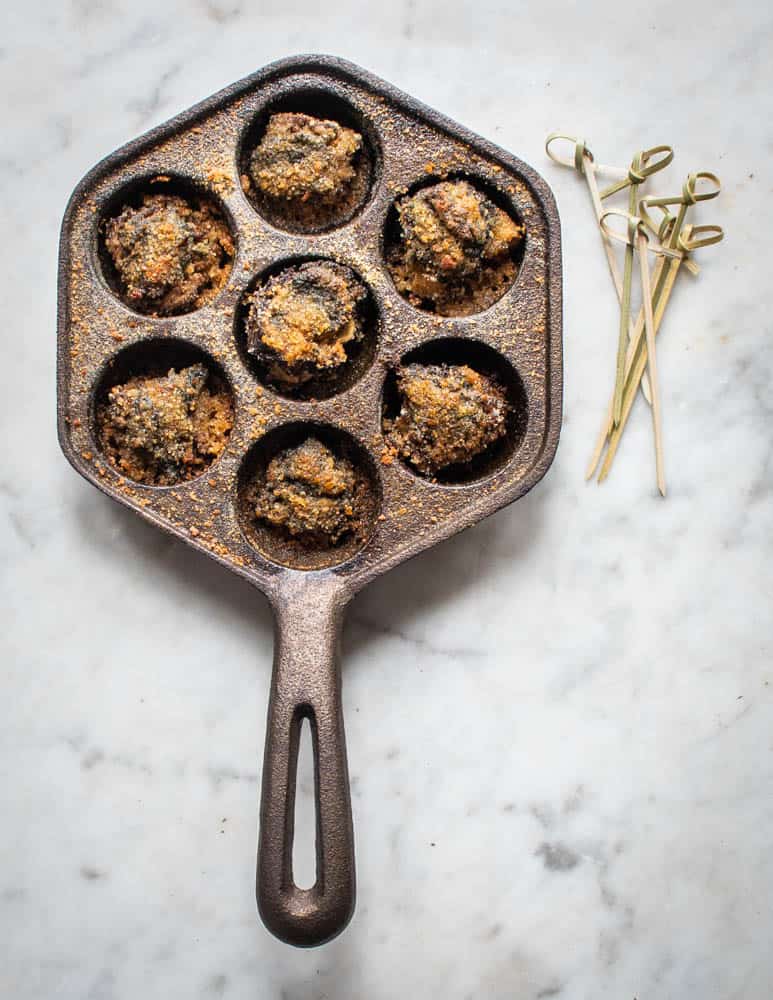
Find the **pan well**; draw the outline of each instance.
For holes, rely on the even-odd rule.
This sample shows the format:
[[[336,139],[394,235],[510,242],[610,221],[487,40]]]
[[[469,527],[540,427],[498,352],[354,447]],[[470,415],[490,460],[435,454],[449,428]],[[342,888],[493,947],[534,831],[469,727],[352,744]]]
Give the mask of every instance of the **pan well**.
[[[242,531],[250,543],[272,562],[297,569],[321,569],[337,565],[350,559],[366,545],[375,528],[381,505],[381,492],[378,474],[370,454],[352,435],[334,426],[310,421],[282,425],[269,432],[256,442],[245,457],[239,473],[237,491],[237,512]],[[284,470],[281,466],[299,454],[299,449],[310,446],[316,450],[308,454],[312,461],[312,477],[304,480],[297,466]],[[339,505],[352,513],[329,532],[335,537],[325,537],[324,512]],[[341,470],[346,474],[347,483],[336,481],[335,474]],[[323,464],[329,453],[336,464],[332,469]],[[276,512],[273,523],[264,515]],[[301,519],[292,515],[300,509]]]
[[[525,252],[526,232],[518,210],[510,197],[496,185],[480,177],[460,172],[450,172],[441,176],[433,175],[416,182],[391,203],[386,218],[382,246],[387,268],[397,291],[415,308],[442,316],[466,316],[483,312],[503,297],[515,283]],[[486,259],[484,248],[503,225],[510,228],[509,238],[503,244],[496,258]],[[454,256],[466,247],[471,263],[481,254],[472,273],[454,274]],[[431,210],[421,199],[441,190],[445,192],[444,205]],[[417,268],[411,261],[411,249],[425,255],[423,266]],[[421,210],[421,215],[413,213],[411,205]],[[453,192],[463,192],[462,197],[456,199]],[[480,206],[475,205],[474,199],[480,199]],[[401,208],[406,214],[401,222]],[[481,224],[489,216],[488,224]]]
[[[432,478],[440,484],[449,485],[470,483],[486,478],[509,462],[517,452],[528,425],[528,399],[524,385],[516,369],[501,354],[482,342],[463,338],[439,338],[426,343],[404,355],[398,366],[390,369],[384,383],[382,399],[382,427],[388,442],[390,437],[389,426],[400,414],[403,403],[398,385],[398,372],[411,365],[428,366],[465,366],[491,380],[495,387],[504,392],[507,405],[504,434],[479,453],[466,461],[448,465],[437,471]],[[423,475],[411,462],[400,458],[403,464],[413,475]]]
[[[381,173],[381,155],[377,132],[368,116],[333,87],[322,88],[296,83],[287,84],[272,98],[261,105],[243,133],[237,155],[237,163],[244,193],[252,205],[272,226],[285,231],[308,234],[323,233],[347,224],[365,206]],[[274,197],[260,190],[252,174],[253,155],[263,140],[272,117],[279,115],[301,115],[336,124],[360,137],[360,147],[350,160],[353,175],[335,199],[293,198]],[[288,152],[288,160],[297,158],[298,150]]]
[[[113,193],[103,207],[97,228],[94,250],[96,269],[111,292],[130,310],[147,317],[171,317],[195,311],[214,300],[229,278],[236,253],[235,225],[227,210],[214,193],[184,177],[174,174],[157,174],[133,179]]]
[[[234,335],[241,360],[260,382],[278,394],[297,400],[317,400],[329,398],[350,388],[364,375],[374,361],[378,348],[382,323],[375,297],[362,277],[349,267],[327,258],[308,256],[298,256],[277,261],[255,276],[243,295],[235,312]],[[346,279],[355,283],[362,296],[355,306],[354,313],[361,333],[344,345],[345,360],[333,366],[319,368],[307,367],[299,379],[288,379],[277,373],[270,356],[250,351],[248,333],[249,317],[253,303],[265,295],[268,288],[297,273],[299,266],[316,262],[342,269]]]
[[[197,478],[208,470],[226,447],[234,421],[234,402],[232,389],[220,365],[198,346],[181,340],[154,339],[129,346],[112,357],[97,378],[90,415],[93,436],[103,457],[120,475],[149,486],[172,486]]]

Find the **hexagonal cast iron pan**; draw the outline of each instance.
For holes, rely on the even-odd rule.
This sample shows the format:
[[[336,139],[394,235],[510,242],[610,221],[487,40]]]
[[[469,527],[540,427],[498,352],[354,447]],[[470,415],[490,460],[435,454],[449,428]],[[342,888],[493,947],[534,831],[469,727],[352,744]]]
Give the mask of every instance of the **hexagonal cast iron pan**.
[[[320,944],[342,931],[353,913],[355,894],[353,838],[337,653],[345,606],[355,593],[380,574],[521,497],[544,475],[553,458],[559,437],[562,387],[560,226],[554,199],[545,182],[526,164],[352,64],[331,57],[305,56],[283,60],[224,90],[105,158],[79,183],[67,207],[61,234],[58,313],[58,420],[62,450],[78,472],[110,497],[249,580],[266,595],[275,613],[275,650],[264,761],[257,880],[258,910],[269,929],[284,941],[303,946]],[[366,283],[377,308],[375,347],[356,381],[326,399],[296,400],[263,386],[238,341],[243,297],[258,276],[277,261],[323,256],[349,265]],[[394,199],[414,185],[447,176],[468,176],[524,222],[527,233],[518,278],[498,302],[481,313],[463,318],[442,318],[413,307],[398,294],[384,265],[384,240]],[[212,197],[223,209],[236,239],[236,254],[229,281],[212,302],[197,311],[167,319],[134,314],[113,292],[99,249],[99,223],[142,183],[187,185]],[[95,398],[139,361],[180,362],[203,355],[232,388],[236,421],[224,453],[198,478],[169,488],[126,481],[102,456],[95,432]],[[429,360],[460,359],[498,375],[510,388],[516,416],[505,447],[472,479],[451,484],[421,478],[399,461],[383,463],[382,398],[389,375],[409,352]],[[267,548],[253,529],[240,489],[255,463],[306,429],[339,441],[369,474],[379,515],[374,514],[367,543],[357,551],[329,552],[310,568],[293,567],[293,557]],[[283,107],[347,119],[365,135],[371,173],[369,190],[358,212],[336,228],[309,236],[271,226],[241,189],[240,176],[258,120]],[[312,889],[299,889],[293,881],[292,852],[296,760],[302,719],[310,720],[316,769],[317,879]]]

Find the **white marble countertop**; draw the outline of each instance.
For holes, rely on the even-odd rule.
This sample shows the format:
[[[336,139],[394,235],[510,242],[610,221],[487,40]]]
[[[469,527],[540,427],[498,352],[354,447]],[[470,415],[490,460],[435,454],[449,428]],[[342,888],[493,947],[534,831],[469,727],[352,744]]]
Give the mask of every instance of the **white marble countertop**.
[[[773,23],[768,7],[749,1],[702,11],[686,5],[444,3],[401,0],[384,6],[335,0],[322,15],[314,2],[50,0],[8,6],[0,49],[2,109],[0,279],[2,290],[2,699],[0,711],[0,995],[17,1000],[146,1000],[195,997],[240,1000],[468,1000],[768,1000],[773,989],[772,710],[771,278],[764,242],[773,231],[770,106]],[[545,176],[558,197],[565,237],[565,421],[558,457],[547,478],[523,501],[376,582],[352,604],[345,633],[344,693],[357,848],[359,908],[347,932],[323,949],[300,952],[274,941],[257,920],[253,889],[260,765],[273,638],[267,605],[248,585],[118,508],[77,477],[58,451],[54,427],[55,282],[58,228],[70,189],[98,157],[266,62],[302,51],[334,52],[355,61],[527,160]],[[678,156],[661,190],[678,189],[688,169],[717,170],[726,190],[699,218],[725,226],[726,243],[702,254],[702,275],[679,283],[660,343],[669,498],[655,496],[648,416],[640,405],[608,484],[585,485],[583,470],[609,388],[616,327],[614,299],[582,183],[544,159],[543,137],[557,127],[583,132],[606,162],[624,162],[640,146],[672,141]]]

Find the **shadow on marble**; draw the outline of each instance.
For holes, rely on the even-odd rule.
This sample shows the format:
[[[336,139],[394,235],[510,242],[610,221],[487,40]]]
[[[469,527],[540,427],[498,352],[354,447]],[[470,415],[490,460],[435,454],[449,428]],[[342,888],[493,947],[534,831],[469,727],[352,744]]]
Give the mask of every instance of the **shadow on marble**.
[[[90,491],[80,497],[76,506],[76,521],[84,545],[88,544],[102,546],[108,544],[106,538],[94,537],[95,505],[99,504],[98,517],[105,515],[112,529],[117,529],[130,550],[135,550],[138,559],[152,567],[154,586],[164,587],[166,582],[173,583],[175,588],[188,590],[202,596],[221,608],[225,617],[234,616],[247,626],[253,626],[261,633],[260,638],[269,643],[273,634],[273,619],[269,605],[262,593],[242,578],[205,555],[143,520],[108,497]]]
[[[368,664],[368,655],[360,655],[376,636],[407,637],[414,624],[459,597],[462,592],[494,578],[493,556],[506,557],[508,566],[525,559],[531,547],[538,544],[547,496],[545,485],[512,506],[402,564],[373,582],[352,600],[344,622],[342,665],[345,673],[355,665]],[[272,642],[274,622],[268,602],[257,588],[200,552],[175,539],[103,495],[84,491],[75,502],[76,520],[83,546],[109,547],[116,530],[127,549],[136,553],[133,559],[151,567],[155,586],[174,585],[175,589],[189,590],[218,606],[224,617],[237,617],[241,626],[258,629],[260,642]],[[98,525],[106,520],[106,530],[100,531]],[[264,666],[268,674],[270,662]]]
[[[350,628],[344,630],[344,661],[357,659],[362,646],[368,644],[374,635],[396,636],[405,639],[412,631],[413,624],[461,596],[464,591],[493,580],[495,576],[494,553],[499,561],[505,555],[508,565],[517,565],[539,541],[548,488],[541,486],[519,502],[402,564],[376,580],[354,598],[346,618]]]

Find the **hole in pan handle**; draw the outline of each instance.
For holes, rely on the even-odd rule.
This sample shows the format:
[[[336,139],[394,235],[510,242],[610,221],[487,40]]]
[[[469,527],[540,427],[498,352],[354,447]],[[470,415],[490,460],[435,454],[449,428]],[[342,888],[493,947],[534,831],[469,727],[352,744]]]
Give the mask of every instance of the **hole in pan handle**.
[[[257,878],[257,900],[261,918],[272,933],[289,944],[308,948],[325,943],[343,930],[352,916],[355,902],[355,869],[352,818],[342,708],[339,651],[345,599],[338,587],[307,578],[289,590],[282,589],[273,600],[275,616],[275,648],[264,757]],[[314,757],[316,817],[316,882],[310,889],[301,889],[294,883],[292,866],[296,773],[300,727],[304,718],[310,721]]]

